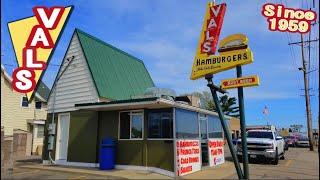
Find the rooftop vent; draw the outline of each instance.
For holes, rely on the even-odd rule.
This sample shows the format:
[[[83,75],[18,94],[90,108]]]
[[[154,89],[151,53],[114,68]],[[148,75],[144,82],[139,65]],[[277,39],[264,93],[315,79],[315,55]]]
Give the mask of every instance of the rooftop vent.
[[[164,98],[172,100],[176,97],[176,92],[174,90],[165,88],[151,87],[152,88],[147,88],[144,93],[145,96],[158,97]]]

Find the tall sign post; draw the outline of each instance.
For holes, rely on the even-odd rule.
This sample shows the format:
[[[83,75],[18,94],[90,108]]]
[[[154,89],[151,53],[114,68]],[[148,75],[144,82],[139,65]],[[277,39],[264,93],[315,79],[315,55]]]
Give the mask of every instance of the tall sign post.
[[[251,51],[248,47],[248,38],[242,34],[235,34],[227,37],[220,41],[218,51],[220,55],[215,55],[215,54],[224,16],[226,9],[226,4],[214,5],[213,3],[209,3],[207,9],[203,26],[193,65],[190,79],[195,80],[204,77],[208,82],[207,86],[210,88],[219,118],[232,156],[237,174],[239,179],[249,179],[248,160],[246,136],[246,130],[244,108],[243,91],[243,87],[255,86],[259,85],[259,78],[255,74],[254,76],[242,77],[242,72],[241,65],[249,64],[253,62],[253,56]],[[242,152],[244,173],[242,172],[232,141],[228,127],[226,123],[225,116],[222,110],[217,94],[217,92],[226,93],[225,89],[229,89],[232,88],[238,88],[238,93],[242,140],[241,139],[242,147]],[[216,86],[213,81],[213,74],[237,67],[237,78],[227,79],[223,80],[220,87]]]
[[[217,91],[224,93],[222,89],[214,85],[212,78],[213,78],[212,74],[234,67],[239,64],[240,58],[242,63],[242,61],[250,63],[246,59],[250,59],[249,57],[251,54],[247,52],[236,52],[235,56],[240,57],[237,61],[233,62],[230,57],[224,56],[214,56],[219,38],[224,16],[226,9],[226,5],[225,3],[217,5],[211,2],[209,2],[207,7],[204,21],[193,65],[190,79],[194,80],[205,76],[208,82],[207,86],[210,88],[215,104],[217,108],[222,127],[224,131],[227,141],[234,163],[239,179],[243,179],[243,175],[241,169],[240,164],[237,158],[228,127],[226,124],[223,112],[217,96]],[[246,58],[242,58],[242,56],[246,56]]]
[[[238,96],[240,116],[240,122],[242,151],[243,169],[244,180],[245,179],[249,179],[248,157],[247,146],[246,128],[245,117],[244,102],[243,91],[243,87],[247,87],[260,85],[259,84],[259,78],[257,75],[245,77],[242,77],[242,68],[239,64],[237,67],[236,65],[236,72],[237,78],[233,79],[222,80],[221,85],[221,87],[226,89],[233,88],[237,88],[238,90]],[[241,34],[235,34],[229,36],[221,41],[219,45],[219,50],[217,50],[221,53],[232,53],[233,51],[242,50],[246,49],[247,51],[249,49],[248,44],[248,39],[245,35]]]
[[[239,179],[244,179],[243,173],[242,173],[240,164],[236,154],[235,150],[233,146],[231,135],[225,120],[223,111],[222,110],[221,105],[218,98],[217,93],[218,92],[223,93],[223,94],[227,92],[223,90],[219,87],[213,84],[213,75],[206,75],[205,78],[208,82],[207,86],[209,87],[217,110],[223,130],[225,134],[229,148],[230,151],[232,156],[237,173]]]
[[[247,144],[246,126],[245,119],[244,101],[243,94],[243,87],[238,87],[238,100],[240,115],[240,121],[241,139],[242,147],[243,169],[244,177],[245,179],[249,179],[249,169],[248,165],[249,163],[248,159]],[[241,78],[242,76],[242,70],[241,66],[237,66],[236,68],[237,74],[237,78]]]

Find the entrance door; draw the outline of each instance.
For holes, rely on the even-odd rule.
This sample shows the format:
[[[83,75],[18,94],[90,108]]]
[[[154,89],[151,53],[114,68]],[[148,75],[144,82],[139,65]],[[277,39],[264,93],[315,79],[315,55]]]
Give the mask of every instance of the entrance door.
[[[69,113],[65,113],[63,114],[59,114],[58,117],[58,125],[57,134],[56,153],[56,160],[61,160],[66,161],[67,159],[68,141],[69,135],[69,131],[70,117]]]
[[[207,138],[208,140],[207,125],[207,118],[204,118],[200,117],[199,122],[200,134],[201,148],[202,162],[202,166],[207,166],[208,164],[208,142]]]

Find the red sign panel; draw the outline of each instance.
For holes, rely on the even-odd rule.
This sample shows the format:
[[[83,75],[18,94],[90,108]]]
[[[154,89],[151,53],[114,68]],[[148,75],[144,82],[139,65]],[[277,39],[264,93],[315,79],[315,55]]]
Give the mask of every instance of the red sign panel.
[[[177,176],[181,176],[195,172],[201,170],[201,168],[200,141],[198,140],[177,140],[176,143],[176,160]]]
[[[206,53],[209,55],[211,55],[215,53],[222,25],[226,9],[226,5],[225,3],[213,6],[209,6],[209,12],[207,12],[204,24],[203,33],[201,40],[201,53]]]

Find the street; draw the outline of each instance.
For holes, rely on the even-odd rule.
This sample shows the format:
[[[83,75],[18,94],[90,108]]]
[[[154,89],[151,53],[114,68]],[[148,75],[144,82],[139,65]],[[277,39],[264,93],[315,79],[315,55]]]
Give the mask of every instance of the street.
[[[92,168],[78,168],[55,166],[44,166],[35,162],[23,163],[17,163],[13,171],[13,178],[16,179],[115,179],[119,178],[126,179],[168,179],[169,177],[145,171],[120,170],[102,171]],[[285,160],[280,160],[278,165],[274,165],[262,162],[250,161],[249,169],[250,171],[250,179],[318,179],[319,175],[319,169],[318,152],[311,152],[306,148],[289,148],[285,155]],[[204,168],[204,170],[181,177],[181,179],[237,179],[237,177],[233,164],[230,160],[226,160],[226,163],[217,167],[211,168]]]

